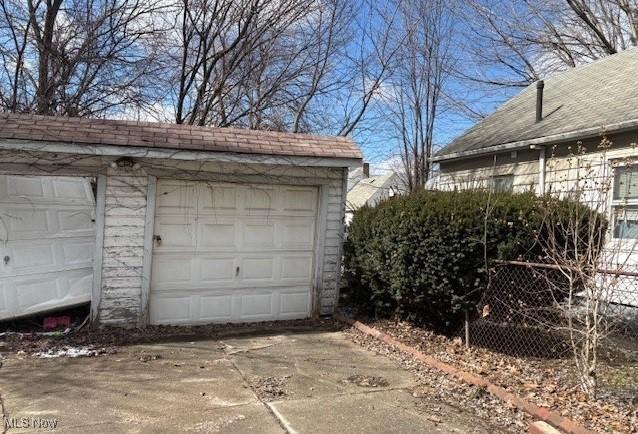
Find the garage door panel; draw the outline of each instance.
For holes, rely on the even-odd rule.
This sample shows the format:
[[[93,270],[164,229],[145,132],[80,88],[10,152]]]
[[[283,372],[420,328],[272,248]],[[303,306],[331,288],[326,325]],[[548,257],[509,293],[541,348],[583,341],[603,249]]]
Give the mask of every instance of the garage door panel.
[[[195,222],[193,218],[189,217],[159,216],[156,219],[156,227],[155,234],[161,235],[161,243],[157,248],[158,250],[176,248],[195,248]]]
[[[8,201],[19,204],[63,204],[64,206],[71,205],[90,205],[94,204],[94,200],[91,185],[89,181],[79,178],[67,177],[13,176],[8,175],[0,177],[0,200]]]
[[[88,301],[87,296],[91,290],[93,280],[91,270],[79,269],[79,270],[44,273],[35,277],[23,276],[12,281],[8,286],[12,286],[16,296],[16,307],[24,313],[28,313],[55,307],[59,305],[70,305]]]
[[[21,240],[51,238],[61,238],[67,236],[85,236],[94,237],[94,223],[92,210],[86,207],[67,206],[63,209],[42,208],[6,207],[2,206],[0,213],[9,240]]]
[[[46,277],[37,279],[26,279],[15,283],[17,293],[18,307],[22,308],[42,304],[49,300],[57,299],[59,297],[57,285],[58,285],[59,276],[50,275]]]
[[[295,219],[282,222],[283,229],[282,242],[282,248],[287,249],[311,249],[314,243],[315,233],[315,228],[314,221],[309,219]]]
[[[6,314],[7,316],[8,310],[8,300],[7,293],[9,289],[9,286],[5,283],[1,281],[0,282],[0,317],[5,317]]]
[[[95,243],[95,226],[94,222],[95,204],[90,180],[86,178],[34,176],[0,176],[0,219],[4,224],[0,226],[0,236],[7,240],[4,245],[0,245],[0,257],[9,257],[8,264],[0,264],[0,297],[5,301],[0,309],[0,319],[24,315],[58,307],[90,301]]]
[[[310,300],[308,288],[300,288],[298,292],[282,292],[280,295],[280,314],[283,316],[289,315],[290,316],[296,316],[304,313],[308,311],[310,307]]]
[[[162,243],[154,247],[151,289],[151,322],[156,323],[202,323],[214,321],[257,321],[284,318],[300,318],[309,316],[312,290],[314,235],[318,193],[315,187],[294,186],[219,184],[201,182],[194,187],[196,194],[189,198],[191,205],[172,208],[158,204],[155,217],[156,223],[155,234],[162,236]],[[189,219],[192,230],[165,235],[166,222],[182,222]],[[177,264],[172,268],[166,265],[176,257],[192,258],[191,275],[180,274],[186,266]],[[196,233],[191,243],[177,240],[172,241],[172,236],[187,238],[193,229]],[[171,181],[158,180],[158,194],[166,190],[162,185]],[[169,307],[172,302],[179,304],[178,313],[171,313]],[[180,276],[181,281],[176,281],[175,276]],[[197,213],[190,213],[194,207]]]
[[[6,184],[7,198],[12,199],[22,199],[26,198],[39,199],[45,199],[45,185],[47,184],[37,177],[6,176],[4,179]]]
[[[88,230],[92,232],[94,224],[94,213],[89,212],[85,209],[80,210],[61,210],[56,212],[58,226],[61,232],[74,233],[80,231],[84,231]]]
[[[267,249],[271,250],[275,248],[275,222],[257,222],[253,221],[246,221],[243,226],[242,248],[247,250],[256,249]]]
[[[4,221],[8,228],[10,239],[20,239],[24,236],[32,233],[37,234],[47,234],[54,230],[48,218],[46,209],[32,209],[6,208],[2,212]]]
[[[246,187],[244,191],[245,202],[244,203],[244,208],[248,213],[248,215],[253,215],[257,212],[272,211],[277,209],[278,202],[277,200],[278,196],[276,187],[270,187],[254,186],[252,187]]]
[[[288,283],[296,281],[308,282],[312,276],[312,256],[308,255],[302,256],[297,255],[293,256],[281,256],[281,280]]]
[[[175,297],[153,297],[151,300],[151,312],[150,310],[151,319],[156,323],[176,324],[181,323],[191,322],[192,318],[191,309],[191,301],[189,296],[177,296]]]
[[[241,295],[241,307],[240,313],[242,318],[250,319],[256,317],[271,317],[273,313],[273,293],[269,292],[264,293],[246,293]]]
[[[90,190],[91,188],[90,183],[79,183],[76,179],[64,178],[51,178],[52,190],[53,198],[57,200],[61,199],[70,202],[85,202],[90,198],[92,194]]]
[[[189,284],[192,280],[192,271],[193,265],[192,263],[194,259],[190,256],[184,256],[168,255],[166,256],[157,257],[153,262],[152,273],[161,284],[164,287],[170,287],[176,284],[180,285]]]
[[[200,282],[206,284],[218,284],[222,283],[227,284],[232,283],[235,275],[235,259],[232,255],[231,257],[200,257]]]
[[[232,319],[233,298],[231,294],[224,294],[220,295],[199,296],[199,319],[202,321],[227,321]]]
[[[282,196],[283,197],[282,206],[284,211],[291,211],[304,214],[314,215],[316,209],[317,199],[316,189],[307,187],[303,188],[297,187],[283,187]]]
[[[235,214],[238,207],[238,197],[239,187],[233,186],[202,184],[201,193],[199,199],[199,207],[201,214],[207,214],[220,215],[220,213]]]
[[[241,260],[240,284],[254,284],[254,280],[262,281],[265,285],[275,280],[275,258],[271,257],[248,257]]]
[[[176,214],[181,215],[185,214],[190,215],[195,213],[197,204],[195,199],[197,194],[197,185],[194,183],[177,181],[163,182],[157,186],[157,202],[156,206],[159,213]]]
[[[91,266],[92,262],[90,259],[94,253],[95,246],[93,241],[89,239],[75,242],[73,241],[68,241],[61,246],[62,260],[62,266],[76,266],[81,265],[87,267]]]
[[[197,241],[198,245],[205,248],[216,249],[222,248],[227,249],[235,249],[237,244],[237,223],[230,221],[212,221],[204,220],[203,222],[201,218],[198,222],[199,230],[199,236]]]
[[[77,274],[67,274],[66,277],[69,285],[62,285],[62,288],[68,288],[68,292],[60,294],[63,297],[71,297],[74,299],[84,298],[83,297],[92,290],[93,280],[93,273],[86,270],[78,270]]]
[[[41,242],[19,241],[8,244],[6,251],[10,259],[7,265],[11,273],[23,273],[32,270],[56,266],[55,253],[55,245]]]

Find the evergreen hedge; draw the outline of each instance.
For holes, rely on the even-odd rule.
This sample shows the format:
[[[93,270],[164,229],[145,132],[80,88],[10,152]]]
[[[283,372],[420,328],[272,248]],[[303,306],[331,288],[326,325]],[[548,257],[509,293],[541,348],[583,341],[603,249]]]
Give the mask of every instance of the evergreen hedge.
[[[393,315],[429,326],[440,332],[455,332],[462,323],[466,309],[472,310],[480,300],[487,285],[487,269],[497,260],[541,260],[544,255],[542,245],[536,238],[545,236],[544,224],[547,220],[547,210],[551,208],[552,224],[578,216],[582,219],[591,219],[592,212],[574,212],[581,205],[571,201],[540,198],[531,193],[516,194],[479,191],[445,192],[440,191],[419,191],[408,195],[391,198],[373,208],[365,207],[356,212],[349,227],[344,249],[344,267],[346,286],[342,292],[345,304],[356,305],[371,314],[382,316]],[[604,219],[595,218],[597,224],[604,224]],[[488,203],[490,208],[489,217],[485,218]]]

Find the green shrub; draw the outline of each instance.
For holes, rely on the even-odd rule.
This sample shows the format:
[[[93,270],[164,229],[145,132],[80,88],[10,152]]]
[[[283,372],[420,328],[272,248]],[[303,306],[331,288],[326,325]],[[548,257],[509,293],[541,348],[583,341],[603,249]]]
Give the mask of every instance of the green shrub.
[[[364,207],[356,212],[349,228],[344,248],[344,269],[347,286],[342,293],[347,304],[357,305],[376,315],[394,315],[429,326],[441,332],[455,332],[463,320],[465,310],[476,306],[487,286],[488,276],[486,269],[492,265],[494,260],[543,260],[543,243],[538,242],[546,232],[547,209],[551,209],[552,225],[571,219],[576,215],[585,220],[591,218],[592,212],[582,212],[583,206],[570,201],[540,198],[531,193],[516,194],[500,193],[489,195],[484,191],[445,192],[439,191],[420,191],[409,195],[392,198],[374,208]],[[490,210],[486,220],[486,207],[489,202]]]

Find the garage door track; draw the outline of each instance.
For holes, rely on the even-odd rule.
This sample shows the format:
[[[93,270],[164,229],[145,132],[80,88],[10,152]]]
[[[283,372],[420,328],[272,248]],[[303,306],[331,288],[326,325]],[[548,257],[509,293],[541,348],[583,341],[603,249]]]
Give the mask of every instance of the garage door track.
[[[30,424],[44,419],[57,421],[57,431],[82,433],[145,432],[312,433],[429,432],[493,433],[499,431],[460,409],[433,402],[413,392],[417,385],[413,374],[398,367],[395,362],[357,346],[339,331],[305,331],[237,334],[206,340],[183,340],[158,344],[124,346],[115,354],[90,358],[39,359],[28,356],[10,356],[0,370],[0,386],[7,420],[15,422],[23,418]],[[14,431],[34,431],[31,427]]]

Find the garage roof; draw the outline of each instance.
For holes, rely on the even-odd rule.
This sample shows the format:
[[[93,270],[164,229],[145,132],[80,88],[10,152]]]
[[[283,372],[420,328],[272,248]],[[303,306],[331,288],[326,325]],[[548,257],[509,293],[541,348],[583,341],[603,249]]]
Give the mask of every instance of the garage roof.
[[[518,146],[522,147],[537,143],[554,143],[596,136],[625,129],[636,129],[638,125],[638,48],[632,48],[591,63],[577,67],[544,80],[543,119],[536,123],[536,84],[532,84],[437,153],[433,160],[438,161],[500,151]]]
[[[0,139],[12,139],[34,141],[80,144],[125,146],[211,152],[228,152],[232,153],[308,157],[361,159],[361,152],[350,138],[264,131],[145,122],[79,118],[0,113]]]

